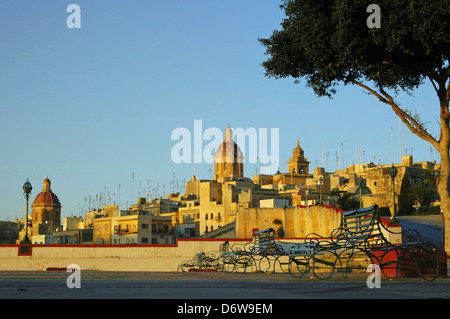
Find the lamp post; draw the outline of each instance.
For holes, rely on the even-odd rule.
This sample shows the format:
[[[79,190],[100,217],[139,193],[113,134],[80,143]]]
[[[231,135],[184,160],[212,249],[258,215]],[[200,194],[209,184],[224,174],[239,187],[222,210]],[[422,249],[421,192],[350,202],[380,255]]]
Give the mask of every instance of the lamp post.
[[[390,175],[392,179],[393,189],[393,218],[391,219],[391,223],[396,224],[398,224],[399,223],[396,217],[396,212],[395,193],[395,178],[398,172],[396,168],[395,168],[393,164],[389,170],[389,175]]]
[[[286,210],[287,207],[286,202],[286,191],[287,187],[285,184],[282,188],[282,189],[284,193],[283,196],[284,194],[284,209]]]
[[[359,198],[360,206],[359,204],[360,208],[364,207],[362,205],[362,188],[363,178],[361,176],[358,178],[359,186]]]
[[[286,202],[286,194],[287,186],[285,185],[283,186],[284,196],[284,202],[283,219],[284,217],[283,226],[283,233],[284,235],[282,236],[285,236],[286,232],[286,211],[287,207]]]
[[[31,244],[31,242],[29,238],[28,237],[28,200],[31,193],[32,187],[31,183],[27,180],[23,186],[23,189],[26,200],[26,206],[25,225],[25,235],[21,242],[21,244]]]

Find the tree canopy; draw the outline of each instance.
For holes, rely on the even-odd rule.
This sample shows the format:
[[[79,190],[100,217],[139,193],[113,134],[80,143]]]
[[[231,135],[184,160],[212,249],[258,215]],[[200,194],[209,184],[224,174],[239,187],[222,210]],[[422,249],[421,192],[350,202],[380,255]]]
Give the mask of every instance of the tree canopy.
[[[266,54],[270,57],[262,64],[265,69],[267,77],[282,78],[292,77],[298,83],[306,79],[306,85],[312,88],[317,95],[332,97],[338,84],[350,84],[359,86],[390,107],[408,128],[413,133],[422,139],[431,143],[441,155],[440,177],[438,190],[445,218],[446,238],[446,250],[450,253],[450,129],[449,125],[450,77],[449,57],[450,53],[450,37],[449,26],[450,0],[377,0],[376,4],[380,9],[380,27],[374,27],[367,22],[372,13],[368,8],[374,1],[370,0],[282,0],[281,8],[286,15],[281,24],[281,30],[275,30],[268,39],[258,39],[266,48]],[[419,115],[400,105],[396,100],[399,92],[411,93],[426,81],[430,81],[437,95],[440,118],[440,136],[432,136],[427,130]],[[424,108],[429,108],[433,103],[426,104]]]
[[[376,1],[381,9],[381,28],[368,28],[367,23],[368,14],[367,7],[373,1],[343,0],[332,1],[326,0],[285,0],[281,6],[286,14],[281,31],[274,31],[269,39],[258,39],[267,49],[267,54],[272,56],[262,64],[266,70],[266,75],[278,78],[291,77],[297,79],[304,78],[317,95],[331,97],[338,83],[352,84],[370,81],[378,88],[389,89],[401,89],[407,91],[417,88],[426,77],[438,86],[445,83],[449,76],[448,64],[450,39],[448,19],[450,10],[450,2],[439,0],[422,1],[400,0],[388,0]]]
[[[450,11],[450,0],[413,1],[409,0],[382,0],[377,2],[381,10],[381,28],[368,28],[367,21],[369,14],[367,8],[371,1],[345,0],[284,0],[281,6],[287,17],[281,22],[282,30],[275,30],[269,39],[258,39],[267,49],[266,54],[271,57],[263,63],[267,76],[278,78],[293,77],[298,83],[302,77],[318,96],[333,96],[339,83],[359,85],[378,97],[381,101],[391,105],[396,113],[415,134],[428,141],[438,150],[437,140],[429,134],[420,119],[407,109],[402,109],[392,105],[394,98],[389,90],[410,92],[418,87],[426,79],[430,80],[441,100],[447,100],[446,114],[448,122],[448,89],[446,85],[450,75],[449,62],[449,51],[450,39],[448,18]]]

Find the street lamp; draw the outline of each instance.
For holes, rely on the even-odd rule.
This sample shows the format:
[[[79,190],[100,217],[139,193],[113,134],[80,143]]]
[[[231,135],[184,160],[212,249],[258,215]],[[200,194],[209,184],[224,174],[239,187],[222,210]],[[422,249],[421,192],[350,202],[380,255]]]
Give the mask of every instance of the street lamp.
[[[391,219],[391,223],[396,224],[398,224],[399,223],[396,217],[396,212],[395,193],[395,178],[398,172],[396,168],[392,165],[390,169],[389,170],[389,175],[390,175],[392,179],[393,189],[393,218]]]
[[[282,189],[284,193],[284,209],[286,210],[287,207],[286,202],[286,191],[287,187],[285,184],[282,188]]]
[[[359,188],[359,198],[360,206],[358,207],[362,208],[363,207],[362,204],[362,187],[363,179],[361,176],[358,178]]]
[[[23,186],[23,189],[26,200],[26,206],[25,225],[25,235],[21,242],[21,244],[31,244],[31,242],[29,238],[28,237],[28,200],[31,193],[32,187],[31,183],[27,180]]]

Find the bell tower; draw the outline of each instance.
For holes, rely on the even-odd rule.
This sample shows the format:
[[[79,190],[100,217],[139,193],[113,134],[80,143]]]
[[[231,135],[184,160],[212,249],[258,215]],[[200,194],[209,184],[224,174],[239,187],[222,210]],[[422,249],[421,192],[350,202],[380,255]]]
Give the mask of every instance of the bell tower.
[[[309,164],[308,159],[304,157],[304,153],[303,149],[299,146],[299,141],[297,141],[297,144],[293,151],[293,154],[288,163],[287,161],[288,167],[288,173],[293,174],[309,174]]]

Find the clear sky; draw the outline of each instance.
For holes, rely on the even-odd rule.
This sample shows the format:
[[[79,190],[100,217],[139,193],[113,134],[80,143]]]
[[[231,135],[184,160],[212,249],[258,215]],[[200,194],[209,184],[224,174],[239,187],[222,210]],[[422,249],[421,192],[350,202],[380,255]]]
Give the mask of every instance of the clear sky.
[[[325,166],[328,172],[337,170],[336,152],[341,154],[341,167],[358,162],[358,144],[360,161],[388,164],[400,161],[400,151],[411,153],[416,161],[439,160],[438,153],[428,144],[409,132],[388,107],[356,87],[340,86],[334,99],[318,98],[303,82],[295,85],[292,79],[278,80],[266,78],[261,63],[266,59],[264,47],[256,39],[270,36],[273,30],[279,29],[283,16],[278,0],[213,1],[209,0],[162,0],[104,1],[62,0],[28,1],[0,1],[0,221],[24,216],[25,204],[22,187],[27,177],[33,186],[31,202],[42,189],[42,182],[48,176],[52,182],[52,189],[62,202],[62,217],[78,215],[88,206],[88,197],[94,198],[107,189],[109,204],[120,203],[123,209],[149,190],[160,195],[177,189],[194,174],[194,164],[175,164],[171,158],[171,150],[177,142],[170,139],[172,131],[181,127],[193,132],[195,120],[202,120],[203,129],[233,127],[279,129],[279,150],[280,170],[285,172],[298,138],[310,163],[310,170],[317,166]],[[420,112],[433,134],[437,136],[439,127],[438,100],[430,85],[426,84],[414,93],[413,98],[402,93],[398,98],[402,105]],[[81,7],[81,29],[68,29],[66,21],[70,14],[65,10],[71,2]],[[210,178],[213,164],[201,164],[196,167],[199,178]],[[252,177],[258,170],[259,164],[244,164],[245,177]],[[391,150],[391,131],[393,137],[394,155]]]

